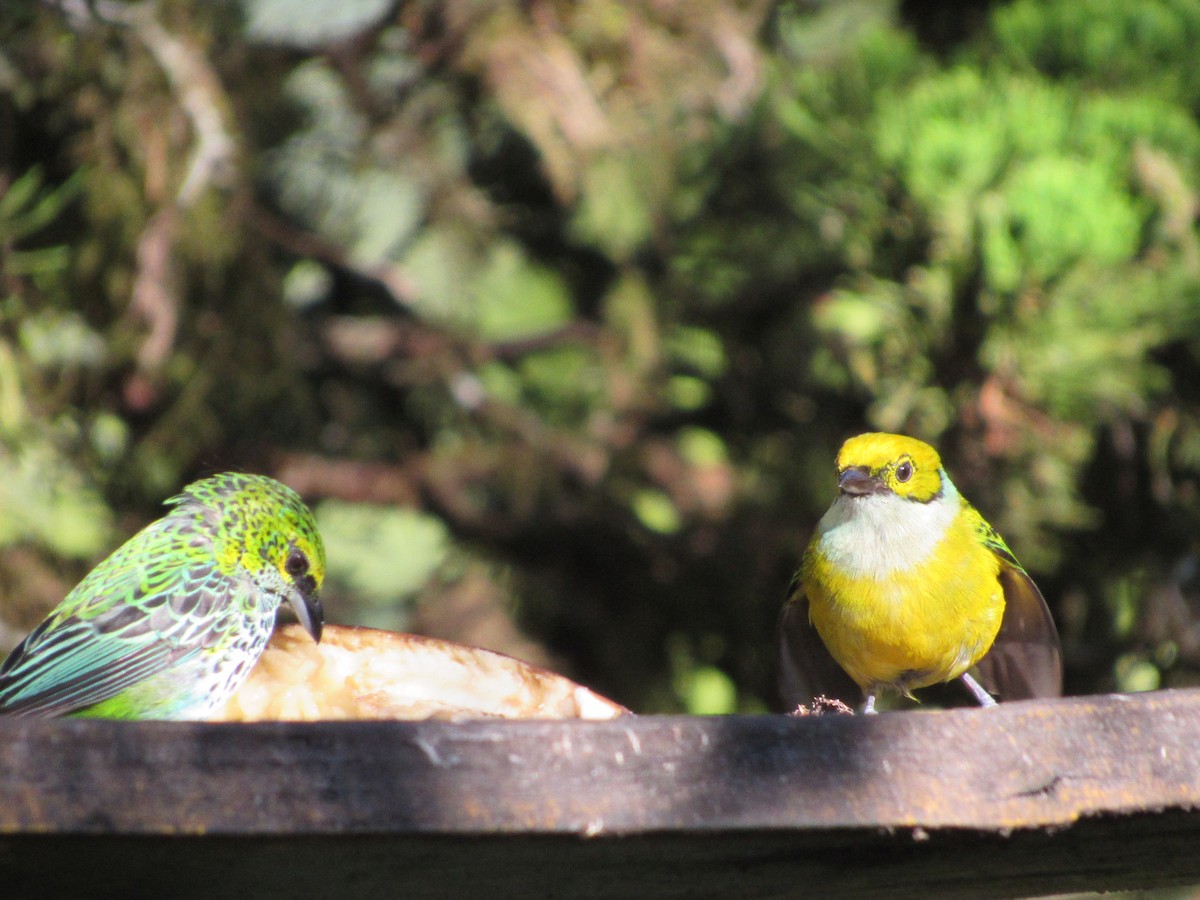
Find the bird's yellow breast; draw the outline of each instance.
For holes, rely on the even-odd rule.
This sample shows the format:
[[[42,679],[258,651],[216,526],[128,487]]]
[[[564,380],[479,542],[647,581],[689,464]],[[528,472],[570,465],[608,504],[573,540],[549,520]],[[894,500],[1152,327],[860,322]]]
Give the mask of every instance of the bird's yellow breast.
[[[998,578],[1000,560],[979,538],[980,515],[954,493],[943,500],[954,504],[942,521],[930,521],[921,533],[896,533],[895,515],[881,505],[910,503],[894,496],[838,501],[850,504],[878,504],[877,509],[864,505],[836,514],[832,508],[805,556],[800,574],[809,600],[811,621],[833,657],[866,692],[886,685],[905,692],[960,676],[985,654],[997,636],[1004,610],[1003,590]]]

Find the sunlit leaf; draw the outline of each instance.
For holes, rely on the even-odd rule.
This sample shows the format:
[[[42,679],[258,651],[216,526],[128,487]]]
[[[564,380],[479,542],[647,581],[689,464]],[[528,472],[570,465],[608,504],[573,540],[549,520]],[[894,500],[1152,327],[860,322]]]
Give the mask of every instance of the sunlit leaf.
[[[414,510],[328,500],[317,506],[316,516],[326,547],[329,568],[328,576],[348,586],[357,594],[372,603],[387,604],[409,597],[421,589],[447,558],[449,535],[444,524],[437,518]]]
[[[393,6],[392,0],[241,0],[246,16],[245,28],[247,36],[254,40],[287,44],[302,48],[316,47],[346,39],[378,22]]]

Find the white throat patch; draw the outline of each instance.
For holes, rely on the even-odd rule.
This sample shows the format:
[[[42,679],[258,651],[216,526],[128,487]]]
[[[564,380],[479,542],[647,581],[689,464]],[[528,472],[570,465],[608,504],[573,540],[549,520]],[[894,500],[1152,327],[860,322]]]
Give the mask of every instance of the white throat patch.
[[[889,492],[853,497],[841,493],[817,525],[817,534],[820,550],[836,568],[850,576],[882,578],[892,573],[909,569],[922,563],[933,552],[960,509],[962,499],[945,472],[941,470],[942,496],[927,503],[912,501]]]

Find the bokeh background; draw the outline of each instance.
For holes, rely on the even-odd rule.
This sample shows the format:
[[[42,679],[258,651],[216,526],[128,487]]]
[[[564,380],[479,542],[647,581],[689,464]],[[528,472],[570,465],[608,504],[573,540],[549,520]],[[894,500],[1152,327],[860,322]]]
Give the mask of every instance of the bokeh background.
[[[188,479],[227,468],[269,472],[299,489],[314,506],[329,549],[328,619],[412,630],[492,647],[557,669],[640,711],[760,711],[774,706],[772,631],[793,567],[833,492],[833,457],[843,438],[868,428],[909,432],[937,444],[960,489],[994,522],[1043,588],[1063,633],[1070,693],[1200,683],[1200,243],[1196,226],[1200,185],[1200,1],[1053,0],[981,3],[485,0],[5,0],[0,9],[0,652],[8,649],[100,558],[151,518]]]

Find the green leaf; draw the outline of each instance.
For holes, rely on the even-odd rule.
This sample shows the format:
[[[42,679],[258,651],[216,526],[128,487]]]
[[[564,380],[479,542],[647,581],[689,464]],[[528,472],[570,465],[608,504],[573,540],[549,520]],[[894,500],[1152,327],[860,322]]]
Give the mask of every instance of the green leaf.
[[[246,17],[245,32],[250,39],[264,42],[287,44],[301,48],[314,48],[348,38],[379,22],[392,8],[394,0],[241,0]]]
[[[677,409],[688,411],[695,411],[702,408],[710,402],[712,394],[709,384],[700,378],[684,375],[673,375],[668,380],[666,388],[666,395],[670,404]]]
[[[328,295],[333,283],[333,279],[329,271],[323,264],[307,259],[299,261],[290,268],[285,276],[283,286],[283,299],[291,309],[302,309],[312,306]]]
[[[567,288],[561,277],[553,270],[531,262],[520,247],[513,242],[503,241],[494,246],[472,290],[475,301],[472,324],[481,336],[490,340],[508,340],[546,333],[560,327],[569,321],[572,311]]]
[[[518,368],[527,400],[544,414],[547,422],[567,426],[580,422],[594,409],[605,388],[604,375],[596,359],[589,349],[570,345],[551,348],[526,355],[521,361]]]
[[[89,326],[78,313],[47,311],[27,318],[21,322],[19,332],[21,348],[36,366],[62,368],[73,366],[97,368],[108,359],[108,353],[103,337]]]
[[[684,703],[688,713],[692,715],[727,715],[737,712],[738,700],[737,687],[729,676],[718,668],[710,666],[701,666],[689,673],[685,679]]]
[[[19,447],[8,449],[0,447],[0,547],[28,541],[37,542],[63,557],[85,559],[98,556],[111,542],[112,524],[110,511],[97,490],[56,450],[48,436],[24,435]]]
[[[718,334],[711,330],[693,326],[681,325],[671,331],[667,337],[666,344],[669,353],[675,362],[688,366],[707,379],[715,379],[724,374],[728,365],[723,344]]]
[[[697,427],[690,427],[681,430],[678,437],[680,454],[690,465],[700,467],[723,465],[728,464],[728,456],[725,443],[720,436],[709,430]]]
[[[329,577],[345,585],[369,602],[381,605],[397,603],[417,593],[445,561],[449,550],[449,531],[439,518],[408,509],[326,500],[316,508],[317,523],[326,546]]]
[[[0,196],[0,240],[16,241],[34,234],[55,220],[69,203],[78,196],[82,181],[82,170],[77,170],[65,183],[53,188],[44,188],[44,178],[40,167],[35,166],[25,172],[10,185],[4,194]]]
[[[1128,654],[1118,659],[1114,667],[1114,673],[1117,684],[1117,690],[1124,692],[1141,692],[1157,690],[1162,686],[1162,675],[1158,667],[1151,661],[1141,658],[1136,654]]]
[[[1045,156],[1016,168],[1000,191],[1008,208],[1006,227],[1015,235],[1029,276],[1044,281],[1061,274],[1074,263],[1085,259],[1097,265],[1113,265],[1130,259],[1137,250],[1144,213],[1125,190],[1115,183],[1109,170],[1095,163],[1062,156]]]
[[[430,226],[422,229],[401,260],[405,272],[415,285],[414,308],[423,316],[435,322],[469,328],[473,321],[473,285],[483,264],[479,245],[464,228],[451,224]]]
[[[648,191],[638,181],[635,159],[603,154],[587,164],[582,174],[583,186],[580,200],[572,220],[572,230],[579,241],[597,245],[613,258],[619,260],[628,259],[650,234],[652,222]]]
[[[632,505],[633,512],[642,525],[649,530],[662,534],[673,534],[682,527],[682,521],[679,513],[670,497],[664,492],[654,489],[641,489],[633,496]]]

